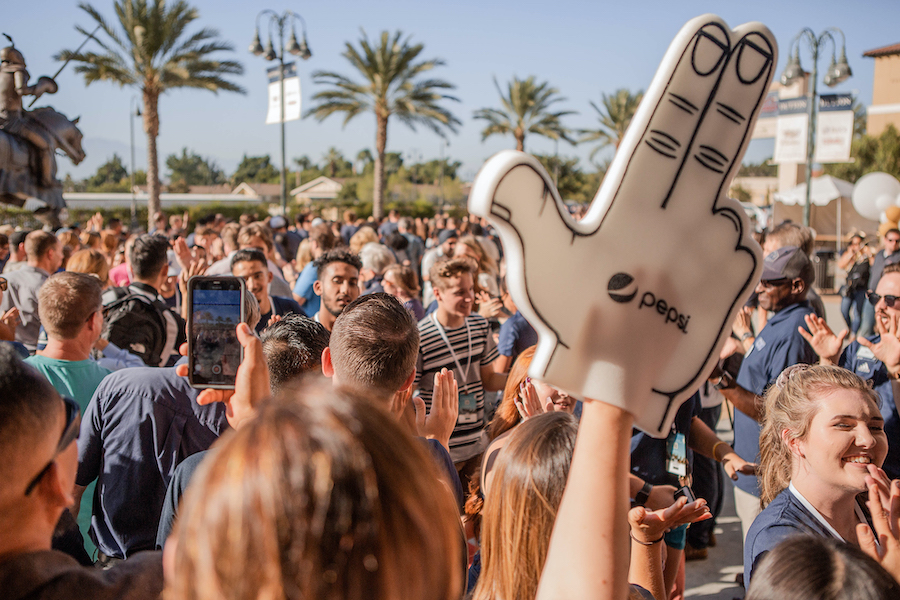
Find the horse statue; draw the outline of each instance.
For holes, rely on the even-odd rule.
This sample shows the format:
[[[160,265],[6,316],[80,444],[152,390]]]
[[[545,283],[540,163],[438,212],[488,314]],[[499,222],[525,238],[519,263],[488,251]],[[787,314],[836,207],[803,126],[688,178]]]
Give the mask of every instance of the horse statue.
[[[58,88],[55,78],[62,69],[52,77],[39,77],[34,85],[30,85],[24,56],[14,45],[12,38],[4,33],[11,45],[0,49],[0,201],[20,207],[27,206],[47,225],[58,226],[60,213],[65,207],[61,184],[57,178],[56,150],[60,150],[70,158],[76,166],[86,157],[81,145],[82,135],[76,125],[78,119],[71,121],[49,106],[28,111],[23,103],[24,96],[34,96],[32,104],[44,93],[55,94]]]

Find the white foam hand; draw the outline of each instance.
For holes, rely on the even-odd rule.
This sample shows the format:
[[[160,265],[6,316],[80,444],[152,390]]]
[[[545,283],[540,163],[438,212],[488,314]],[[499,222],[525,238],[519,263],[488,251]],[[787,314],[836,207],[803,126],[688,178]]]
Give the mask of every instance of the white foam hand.
[[[508,284],[518,307],[539,332],[539,344],[528,374],[575,395],[619,405],[633,414],[639,427],[654,435],[665,435],[677,409],[713,368],[737,312],[756,284],[762,265],[761,249],[749,236],[746,216],[738,204],[724,195],[741,160],[777,63],[775,38],[763,24],[749,23],[732,30],[718,17],[707,15],[690,21],[677,35],[635,116],[594,203],[580,223],[572,221],[549,177],[535,157],[507,150],[491,158],[478,173],[469,198],[469,212],[488,218],[499,232],[508,256]]]

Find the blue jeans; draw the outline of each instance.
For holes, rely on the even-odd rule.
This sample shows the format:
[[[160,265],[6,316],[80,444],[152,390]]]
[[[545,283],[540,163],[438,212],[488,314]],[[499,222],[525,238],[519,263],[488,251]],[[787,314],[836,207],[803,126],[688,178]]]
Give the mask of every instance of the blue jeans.
[[[874,307],[870,302],[866,301],[863,305],[861,324],[857,334],[858,337],[868,337],[872,335],[874,331],[875,319],[875,314]]]
[[[855,335],[860,329],[864,312],[864,305],[867,304],[866,299],[866,289],[860,289],[843,297],[841,303],[841,311],[844,319],[850,331],[850,335]]]

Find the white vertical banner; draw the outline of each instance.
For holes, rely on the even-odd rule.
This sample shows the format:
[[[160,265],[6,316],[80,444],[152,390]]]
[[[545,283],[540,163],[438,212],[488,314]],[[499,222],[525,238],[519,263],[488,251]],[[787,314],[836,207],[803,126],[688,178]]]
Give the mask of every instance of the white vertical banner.
[[[830,94],[820,96],[817,123],[815,149],[815,161],[821,163],[828,163],[851,162],[850,154],[854,123],[854,113],[852,109],[852,94]]]
[[[285,94],[284,113],[285,121],[297,120],[301,118],[301,98],[300,81],[296,69],[296,63],[285,63],[284,68],[284,88]],[[268,108],[266,120],[266,124],[272,124],[281,123],[281,102],[280,65],[267,69],[268,81]]]
[[[773,163],[778,164],[791,163],[795,164],[807,162],[808,123],[807,106],[807,97],[796,98],[779,100]]]

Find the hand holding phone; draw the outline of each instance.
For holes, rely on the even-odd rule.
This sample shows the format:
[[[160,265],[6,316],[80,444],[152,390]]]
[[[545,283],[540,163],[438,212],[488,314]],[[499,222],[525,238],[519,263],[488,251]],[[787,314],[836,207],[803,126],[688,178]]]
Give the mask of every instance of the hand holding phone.
[[[240,278],[223,276],[219,277],[192,277],[188,282],[188,330],[189,382],[192,387],[199,388],[233,389],[238,368],[244,352],[235,332],[236,326],[245,320],[244,303],[247,292],[245,282]]]

